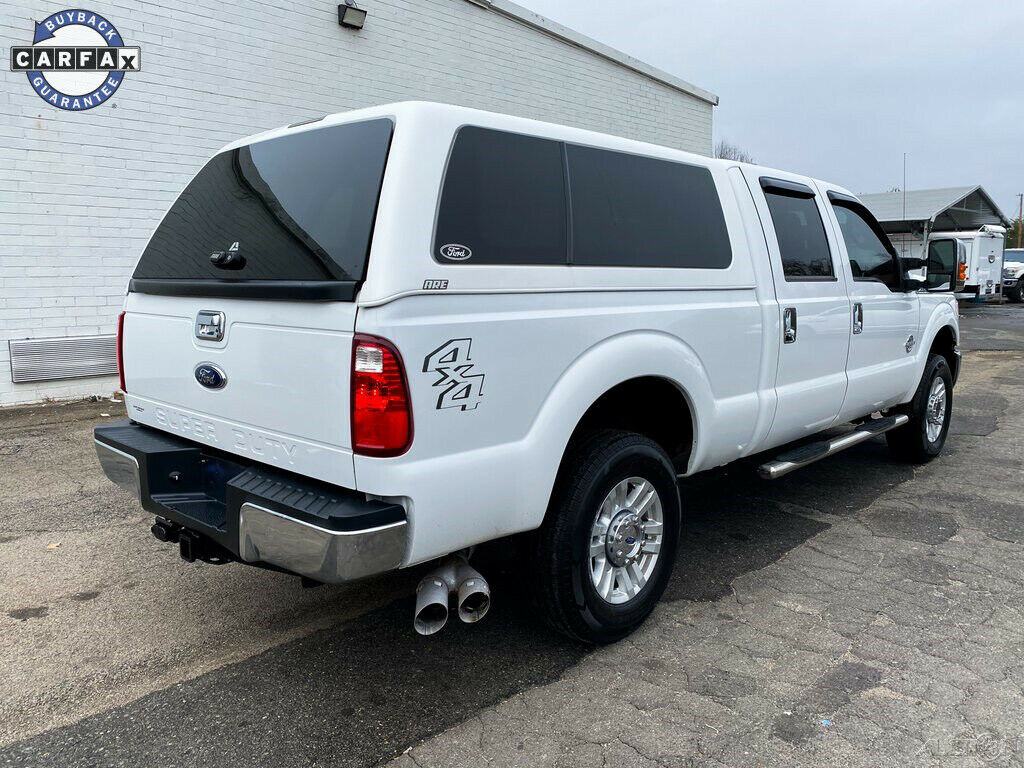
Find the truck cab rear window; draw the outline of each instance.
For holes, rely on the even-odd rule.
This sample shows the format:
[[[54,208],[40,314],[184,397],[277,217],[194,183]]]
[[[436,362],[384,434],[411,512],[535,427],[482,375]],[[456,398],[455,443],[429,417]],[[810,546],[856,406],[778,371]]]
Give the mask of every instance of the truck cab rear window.
[[[728,268],[733,258],[720,198],[708,168],[476,127],[463,127],[455,138],[443,186],[434,241],[434,256],[440,263],[638,267]]]
[[[218,154],[203,168],[173,204],[146,247],[132,278],[138,280],[357,281],[363,278],[393,124],[388,118],[312,130],[256,143]],[[211,258],[216,254],[235,254],[230,268],[218,267]]]

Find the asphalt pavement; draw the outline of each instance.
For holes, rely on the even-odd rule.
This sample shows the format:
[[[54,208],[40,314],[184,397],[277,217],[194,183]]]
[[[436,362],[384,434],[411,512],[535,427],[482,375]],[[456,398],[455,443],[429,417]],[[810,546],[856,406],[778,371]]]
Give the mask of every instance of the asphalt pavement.
[[[880,439],[769,484],[744,463],[688,479],[682,485],[686,517],[679,562],[665,599],[645,626],[627,641],[597,651],[573,644],[539,624],[512,561],[492,566],[493,608],[484,621],[423,639],[412,630],[412,590],[423,568],[342,587],[303,589],[298,579],[247,567],[188,564],[148,534],[149,518],[130,497],[106,481],[95,462],[90,433],[95,423],[122,416],[120,403],[107,401],[0,410],[0,766],[393,766],[404,768],[436,766],[1024,766],[1024,412],[1024,305],[962,308],[964,371],[956,389],[952,433],[944,455],[924,468],[892,464]]]

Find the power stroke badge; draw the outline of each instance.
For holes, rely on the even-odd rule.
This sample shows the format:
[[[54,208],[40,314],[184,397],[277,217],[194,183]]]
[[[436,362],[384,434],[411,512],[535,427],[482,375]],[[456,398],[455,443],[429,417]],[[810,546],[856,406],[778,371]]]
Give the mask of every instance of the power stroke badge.
[[[82,9],[72,9],[57,12],[35,23],[32,46],[11,47],[11,69],[15,72],[25,72],[33,89],[48,104],[67,111],[82,111],[99,106],[111,98],[120,86],[126,73],[141,71],[141,49],[137,46],[127,46],[115,26],[101,15]]]

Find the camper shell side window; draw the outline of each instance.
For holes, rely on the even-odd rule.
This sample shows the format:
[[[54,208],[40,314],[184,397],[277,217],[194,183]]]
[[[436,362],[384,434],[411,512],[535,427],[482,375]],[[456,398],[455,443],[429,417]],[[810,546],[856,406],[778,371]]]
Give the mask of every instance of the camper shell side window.
[[[474,126],[464,126],[456,132],[443,181],[432,248],[433,259],[443,264],[725,269],[732,264],[732,251],[720,197],[709,169],[698,165]]]

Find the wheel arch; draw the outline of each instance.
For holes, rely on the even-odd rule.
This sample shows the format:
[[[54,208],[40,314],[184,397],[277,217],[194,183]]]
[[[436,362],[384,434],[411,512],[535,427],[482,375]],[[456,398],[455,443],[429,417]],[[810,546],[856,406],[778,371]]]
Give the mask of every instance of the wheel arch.
[[[952,374],[953,383],[955,384],[959,375],[960,363],[960,358],[958,342],[956,331],[952,325],[947,324],[940,327],[936,332],[929,347],[929,354],[938,354],[945,358]]]
[[[612,387],[599,396],[582,415],[567,444],[567,451],[583,434],[601,429],[618,429],[644,435],[659,445],[672,460],[678,474],[685,472],[694,449],[695,433],[695,421],[692,403],[685,390],[670,378],[656,375],[645,375],[628,379]]]
[[[916,375],[911,386],[899,402],[909,402],[914,396],[930,354],[935,353],[944,355],[949,363],[955,383],[959,374],[960,363],[959,348],[960,337],[957,310],[949,302],[943,302],[934,307],[926,323],[922,324],[921,344],[917,348],[917,356]]]
[[[679,426],[685,431],[685,448],[674,457],[685,461],[685,466],[676,466],[680,474],[702,462],[708,449],[706,436],[716,408],[707,372],[696,352],[679,338],[657,331],[628,332],[606,339],[585,351],[568,366],[545,399],[527,439],[533,473],[545,479],[542,507],[527,527],[539,526],[546,512],[558,473],[574,438],[590,427],[634,428],[658,442],[667,441],[672,427]],[[614,411],[614,405],[651,396],[651,403],[638,404],[639,412],[649,415],[632,417]],[[668,404],[674,422],[661,426],[653,424],[650,415]]]

